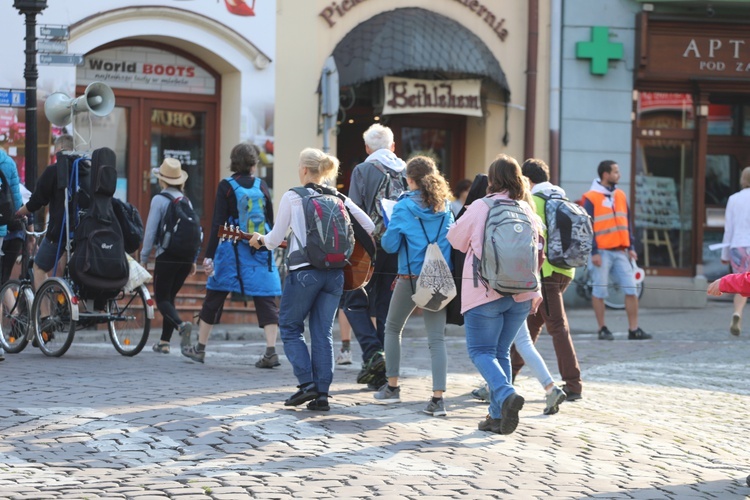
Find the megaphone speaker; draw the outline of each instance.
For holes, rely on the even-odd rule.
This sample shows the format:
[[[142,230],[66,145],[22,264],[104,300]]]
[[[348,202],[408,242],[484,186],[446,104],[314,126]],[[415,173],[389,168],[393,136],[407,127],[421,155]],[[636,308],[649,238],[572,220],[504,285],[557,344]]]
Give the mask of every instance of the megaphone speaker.
[[[109,86],[101,82],[93,82],[87,86],[83,96],[78,97],[74,100],[73,107],[74,113],[88,111],[95,115],[100,117],[108,115],[114,108],[115,104],[115,97],[113,92]]]
[[[86,111],[101,117],[108,115],[115,108],[115,97],[111,88],[103,82],[92,82],[86,89],[83,95],[76,98],[72,98],[61,92],[57,92],[50,95],[45,102],[45,114],[49,121],[53,124],[60,127],[68,125],[71,121],[72,115]]]
[[[55,92],[49,96],[45,102],[44,107],[45,114],[48,120],[53,124],[60,127],[68,125],[71,121],[71,107],[73,99],[64,93],[60,92]]]

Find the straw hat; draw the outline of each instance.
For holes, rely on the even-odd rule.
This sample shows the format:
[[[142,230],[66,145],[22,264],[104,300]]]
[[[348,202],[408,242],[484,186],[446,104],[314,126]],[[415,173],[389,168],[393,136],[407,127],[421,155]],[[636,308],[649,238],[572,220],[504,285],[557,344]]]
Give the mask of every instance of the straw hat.
[[[180,161],[174,158],[165,158],[163,162],[155,173],[155,176],[159,179],[170,185],[181,185],[185,183],[188,177],[188,173],[182,170]]]

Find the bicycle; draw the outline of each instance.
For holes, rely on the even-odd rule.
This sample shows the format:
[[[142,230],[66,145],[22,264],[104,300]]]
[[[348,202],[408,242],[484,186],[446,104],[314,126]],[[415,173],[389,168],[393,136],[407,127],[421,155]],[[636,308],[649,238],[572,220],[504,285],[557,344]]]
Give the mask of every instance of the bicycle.
[[[593,282],[590,270],[590,264],[582,268],[577,269],[574,281],[576,287],[576,291],[579,296],[589,301],[592,299]],[[620,286],[613,281],[611,273],[608,282],[608,294],[604,301],[606,306],[611,309],[620,310],[625,308],[625,295]],[[640,299],[644,291],[643,280],[636,280],[636,296]],[[638,268],[633,262],[634,271]]]
[[[33,258],[30,254],[24,241],[21,257],[21,271],[18,279],[8,280],[0,289],[0,344],[7,353],[20,353],[33,338],[31,331],[31,310],[34,298],[32,265],[33,267]],[[27,237],[34,237],[38,242],[45,235],[46,230],[39,232],[25,230]]]

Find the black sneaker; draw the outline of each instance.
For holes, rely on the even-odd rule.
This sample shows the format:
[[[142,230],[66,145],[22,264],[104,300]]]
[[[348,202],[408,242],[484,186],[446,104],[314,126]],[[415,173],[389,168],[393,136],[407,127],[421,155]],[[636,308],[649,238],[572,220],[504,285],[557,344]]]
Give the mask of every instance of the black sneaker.
[[[653,339],[652,335],[645,332],[639,327],[634,330],[628,330],[628,340],[642,340]]]
[[[599,330],[598,335],[598,339],[601,340],[614,340],[614,337],[611,331],[605,326],[604,326]]]
[[[377,391],[385,384],[388,383],[383,371],[382,375],[379,375],[370,382],[367,383],[368,390]]]
[[[562,389],[566,396],[565,400],[566,402],[570,402],[579,400],[583,399],[581,393],[571,392],[567,386],[568,385],[564,385],[563,384]]]
[[[303,386],[302,385],[296,386],[300,389],[291,396],[284,402],[284,406],[298,406],[306,402],[316,399],[319,395],[316,388],[314,383],[309,383]]]
[[[491,432],[495,433],[500,434],[500,431],[502,419],[494,419],[488,414],[485,419],[478,424],[478,429],[481,431]]]
[[[519,420],[518,414],[525,404],[524,398],[520,395],[514,392],[503,401],[501,408],[501,418],[499,434],[506,435],[513,433],[517,427]]]
[[[311,401],[307,405],[307,409],[314,411],[330,411],[330,406],[328,402],[328,398],[325,396],[318,396],[317,398]]]
[[[357,377],[357,383],[362,384],[366,384],[376,379],[379,374],[385,370],[385,359],[383,351],[377,351],[364,365]]]

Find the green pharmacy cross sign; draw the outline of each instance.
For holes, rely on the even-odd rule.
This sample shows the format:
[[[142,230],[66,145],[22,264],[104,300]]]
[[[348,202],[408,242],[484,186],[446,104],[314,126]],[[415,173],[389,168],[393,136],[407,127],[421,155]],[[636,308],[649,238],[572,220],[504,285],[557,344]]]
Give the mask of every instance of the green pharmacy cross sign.
[[[585,42],[577,42],[576,47],[576,57],[579,59],[591,59],[590,68],[591,73],[597,75],[603,75],[607,73],[609,60],[619,60],[623,58],[623,44],[609,41],[609,27],[595,26],[591,28],[591,41]]]

